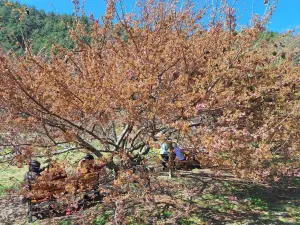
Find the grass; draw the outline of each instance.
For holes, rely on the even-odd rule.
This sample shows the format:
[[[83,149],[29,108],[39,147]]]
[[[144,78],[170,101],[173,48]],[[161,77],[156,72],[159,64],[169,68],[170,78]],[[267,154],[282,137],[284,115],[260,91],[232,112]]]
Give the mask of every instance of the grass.
[[[254,224],[259,221],[260,224],[300,224],[300,203],[299,186],[292,190],[283,190],[279,193],[273,193],[272,191],[260,186],[252,185],[244,185],[240,186],[232,183],[227,190],[222,193],[203,194],[198,201],[198,206],[209,211],[213,211],[216,215],[220,215],[225,218],[229,222],[226,224],[232,224],[243,221],[248,224]],[[185,224],[189,224],[187,221]]]
[[[60,225],[71,225],[72,224],[72,220],[70,219],[65,219],[61,221],[57,224]]]
[[[300,199],[298,181],[295,181],[296,188],[292,190],[283,190],[279,193],[275,193],[271,190],[262,186],[246,183],[231,181],[220,182],[221,184],[220,188],[201,194],[195,197],[194,202],[195,203],[188,215],[182,214],[175,221],[171,219],[177,216],[180,211],[176,211],[173,207],[169,208],[161,208],[151,212],[156,219],[157,224],[168,224],[168,222],[173,221],[172,223],[181,225],[204,224],[261,224],[289,224],[293,225],[300,224]],[[144,222],[143,215],[144,209],[139,208],[140,213],[138,217],[134,217],[129,213],[125,219],[126,224],[138,225],[149,224]],[[113,215],[113,211],[106,211],[95,218],[92,224],[99,225],[103,225],[111,221]],[[176,185],[184,182],[191,183],[192,181],[188,179],[184,179],[176,178],[168,181]],[[177,198],[175,193],[174,198]]]
[[[189,225],[200,224],[198,225],[202,224],[205,224],[204,220],[201,218],[201,214],[199,213],[195,213],[197,214],[192,215],[189,217],[185,217],[181,218],[177,221],[179,225]]]
[[[28,170],[28,166],[23,164],[23,168],[19,168],[15,166],[10,165],[7,163],[1,163],[0,166],[0,198],[2,198],[6,196],[7,192],[11,190],[17,189],[21,186],[20,185],[24,180],[24,175]],[[80,160],[84,157],[85,153],[83,152],[68,152],[51,158],[52,160],[63,161],[67,161],[70,166],[66,169],[67,171],[71,169],[71,165],[76,166]],[[39,158],[37,159],[40,163],[41,161],[42,166],[46,166],[47,164],[48,159],[44,157],[43,158]]]
[[[1,198],[5,196],[7,192],[8,191],[14,189],[18,189],[20,185],[23,180],[24,174],[25,174],[27,170],[25,167],[21,168],[19,168],[15,166],[11,166],[7,164],[0,164],[0,196]]]
[[[178,224],[261,224],[300,224],[300,179],[296,178],[287,189],[270,188],[245,182],[232,180],[231,181],[219,179],[215,180],[205,179],[200,169],[199,177],[196,176],[197,172],[194,171],[188,175],[184,174],[172,180],[174,186],[184,183],[192,187],[197,185],[201,186],[204,182],[208,184],[206,191],[199,195],[194,197],[193,202],[193,209],[187,217],[182,217],[175,222]],[[178,195],[182,195],[183,189]],[[169,210],[175,215],[173,211]]]
[[[8,191],[12,190],[17,189],[20,187],[21,182],[25,181],[24,180],[24,175],[28,170],[28,166],[23,164],[23,168],[19,168],[15,166],[10,165],[7,163],[1,163],[0,166],[0,198],[2,198],[6,196]],[[75,168],[78,163],[86,154],[84,151],[78,151],[74,152],[70,151],[70,152],[65,153],[52,157],[51,160],[62,161],[67,161],[69,166],[66,167],[67,172],[72,170],[70,169],[75,166]],[[42,166],[47,166],[49,161],[48,158],[44,157],[42,158],[37,158],[38,161],[41,162]],[[100,148],[101,146],[100,142],[95,141],[93,144],[95,147]],[[156,152],[153,151],[151,154],[153,158],[155,156]],[[10,149],[6,149],[5,153],[9,153]],[[109,154],[105,153],[103,157],[107,157]]]
[[[213,181],[217,188],[210,189],[202,194],[194,198],[196,208],[187,215],[182,216],[177,219],[176,224],[199,224],[216,223],[221,221],[225,224],[300,224],[300,178],[295,178],[294,182],[288,190],[281,190],[275,193],[270,189],[265,187],[247,183],[224,180]],[[0,197],[5,196],[6,190],[13,189],[17,189],[28,167],[19,168],[5,164],[0,164]],[[190,175],[185,173],[170,180],[163,176],[160,177],[161,181],[167,179],[167,182],[172,182],[173,185],[186,185],[186,187],[200,186],[206,182],[203,170],[194,170]],[[58,160],[66,160],[71,164],[75,164],[86,154],[83,152],[70,152],[52,158]],[[157,221],[163,223],[176,216],[178,213],[171,208],[160,211],[150,212],[157,216]],[[93,224],[98,225],[106,224],[112,215],[110,212],[105,212],[94,219]],[[134,218],[131,213],[126,219],[130,224],[144,224],[142,218]],[[150,155],[148,160],[150,161],[157,156],[156,150],[151,150]],[[65,219],[58,224],[64,225],[73,224],[73,222]],[[184,194],[184,189],[179,193],[174,193],[174,196]],[[39,162],[45,162],[46,158],[41,158]]]
[[[106,212],[105,212],[101,215],[96,217],[93,222],[94,225],[105,225],[108,221],[111,214],[112,213]]]

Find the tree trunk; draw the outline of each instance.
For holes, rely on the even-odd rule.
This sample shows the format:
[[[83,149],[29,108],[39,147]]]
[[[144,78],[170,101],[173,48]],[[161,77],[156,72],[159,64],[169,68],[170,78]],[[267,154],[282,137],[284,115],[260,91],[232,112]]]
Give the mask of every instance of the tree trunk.
[[[173,175],[174,171],[174,156],[173,151],[169,151],[169,178],[173,178],[174,177],[174,173]]]

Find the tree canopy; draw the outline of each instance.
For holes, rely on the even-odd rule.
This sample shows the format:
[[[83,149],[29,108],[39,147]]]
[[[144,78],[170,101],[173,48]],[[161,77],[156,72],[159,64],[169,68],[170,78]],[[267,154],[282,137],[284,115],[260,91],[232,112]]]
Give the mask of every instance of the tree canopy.
[[[127,162],[140,157],[158,144],[157,140],[176,140],[186,149],[200,155],[200,150],[204,145],[208,152],[208,156],[201,156],[201,164],[213,165],[218,169],[230,169],[235,175],[260,181],[293,173],[299,166],[299,109],[300,105],[299,86],[299,65],[295,65],[289,53],[279,52],[273,55],[274,47],[267,42],[261,41],[255,45],[273,9],[262,18],[255,16],[251,26],[243,28],[240,32],[235,31],[237,23],[234,9],[224,3],[220,9],[217,17],[213,17],[208,26],[204,26],[201,22],[208,9],[196,10],[189,1],[180,10],[175,1],[143,1],[137,13],[118,13],[114,1],[108,1],[103,23],[92,18],[88,32],[81,20],[76,20],[74,28],[70,30],[69,37],[74,43],[74,48],[70,49],[58,41],[53,45],[47,58],[34,52],[34,46],[27,41],[23,43],[27,50],[22,56],[8,56],[3,54],[0,59],[0,97],[3,146],[13,146],[16,155],[14,161],[20,162],[40,154],[57,154],[57,146],[64,146],[68,143],[77,148],[84,148],[98,156],[106,152]],[[24,18],[21,23],[34,21]],[[39,12],[36,17],[43,18]]]

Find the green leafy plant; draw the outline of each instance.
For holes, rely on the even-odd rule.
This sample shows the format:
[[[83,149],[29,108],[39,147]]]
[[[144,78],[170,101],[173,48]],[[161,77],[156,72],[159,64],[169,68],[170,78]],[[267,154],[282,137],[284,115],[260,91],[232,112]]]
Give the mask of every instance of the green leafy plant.
[[[247,199],[251,202],[251,205],[259,208],[263,210],[265,210],[269,207],[267,207],[267,203],[262,199],[257,197],[251,197]]]
[[[94,219],[93,224],[98,225],[105,225],[108,221],[110,214],[108,212],[104,212],[101,216],[98,216]]]
[[[69,225],[73,222],[72,221],[71,219],[65,219],[61,221],[60,220],[59,225]]]

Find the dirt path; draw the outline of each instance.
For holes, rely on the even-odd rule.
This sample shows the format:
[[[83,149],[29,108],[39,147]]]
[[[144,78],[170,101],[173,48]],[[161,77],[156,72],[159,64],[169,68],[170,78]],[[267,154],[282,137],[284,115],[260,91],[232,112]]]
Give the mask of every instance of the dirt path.
[[[21,199],[19,196],[15,195],[11,195],[6,197],[2,199],[0,199],[0,224],[7,225],[17,225],[26,224],[27,222],[27,206],[26,204],[22,204]]]

